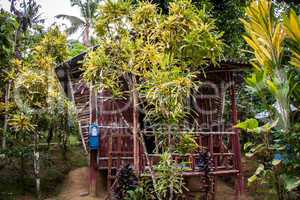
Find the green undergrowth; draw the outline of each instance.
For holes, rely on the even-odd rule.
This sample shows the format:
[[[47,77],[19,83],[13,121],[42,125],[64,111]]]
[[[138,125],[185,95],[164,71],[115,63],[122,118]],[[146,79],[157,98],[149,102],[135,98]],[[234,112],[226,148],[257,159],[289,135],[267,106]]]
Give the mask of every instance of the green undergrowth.
[[[65,157],[60,147],[56,146],[51,146],[49,150],[45,147],[45,149],[41,150],[41,183],[42,197],[43,199],[52,196],[54,196],[59,193],[63,182],[66,176],[70,170],[85,166],[87,166],[87,160],[81,145],[72,145],[68,150]],[[15,158],[9,158],[9,160],[0,160],[0,200],[14,200],[21,196],[35,196],[35,181],[33,171],[33,162],[31,157],[27,157],[25,161],[24,170],[21,174],[20,161]]]

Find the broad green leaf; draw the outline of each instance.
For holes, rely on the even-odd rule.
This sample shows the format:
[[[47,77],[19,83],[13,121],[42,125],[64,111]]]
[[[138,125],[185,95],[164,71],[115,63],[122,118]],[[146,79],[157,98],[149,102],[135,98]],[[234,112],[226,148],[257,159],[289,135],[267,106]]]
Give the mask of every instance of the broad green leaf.
[[[259,124],[257,120],[253,118],[249,118],[251,119],[247,119],[243,122],[241,122],[236,125],[235,124],[235,128],[239,128],[245,130],[253,129],[257,128]]]
[[[256,176],[261,174],[262,171],[263,173],[264,169],[264,165],[263,164],[259,164],[259,165],[254,174],[255,176],[256,174]]]
[[[270,92],[274,94],[274,95],[278,93],[278,89],[276,85],[274,84],[275,83],[269,80],[267,80],[267,84],[270,91]]]
[[[291,191],[299,187],[300,185],[300,181],[299,177],[291,176],[286,176],[283,178],[285,185],[285,187],[287,191]]]
[[[254,144],[251,142],[247,142],[248,143],[245,143],[243,148],[245,149],[243,150],[246,150]]]
[[[255,175],[252,176],[248,178],[248,183],[250,184],[256,181],[257,180],[257,176]]]
[[[281,160],[274,159],[272,162],[272,165],[275,166],[276,166],[281,163]]]
[[[244,155],[249,158],[250,158],[254,156],[254,153],[249,152]]]

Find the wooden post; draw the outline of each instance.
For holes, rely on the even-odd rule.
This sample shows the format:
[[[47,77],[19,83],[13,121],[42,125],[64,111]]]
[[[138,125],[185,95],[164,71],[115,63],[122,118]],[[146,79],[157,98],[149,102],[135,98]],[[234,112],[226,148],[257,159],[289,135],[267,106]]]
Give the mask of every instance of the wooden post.
[[[138,133],[139,127],[138,104],[138,96],[136,88],[136,78],[133,74],[132,83],[132,91],[133,109],[133,132],[133,148],[134,162],[134,168],[137,173],[139,173],[139,165],[140,167],[139,161],[140,163],[139,154],[139,146]]]
[[[236,193],[235,198],[237,200],[239,200],[242,193],[244,189],[244,186],[242,173],[241,154],[240,138],[240,134],[238,130],[234,128],[235,134],[233,141],[233,146],[234,154],[236,155],[235,160],[235,165],[239,172],[237,175],[235,183],[235,189]],[[237,104],[235,88],[234,83],[231,88],[231,100],[232,118],[232,122],[233,126],[237,124],[238,115],[237,114]]]
[[[97,195],[97,179],[98,175],[97,162],[97,150],[90,150],[90,195],[96,197]],[[92,86],[91,84],[90,86],[90,124],[95,123],[97,123],[97,98],[95,90]]]

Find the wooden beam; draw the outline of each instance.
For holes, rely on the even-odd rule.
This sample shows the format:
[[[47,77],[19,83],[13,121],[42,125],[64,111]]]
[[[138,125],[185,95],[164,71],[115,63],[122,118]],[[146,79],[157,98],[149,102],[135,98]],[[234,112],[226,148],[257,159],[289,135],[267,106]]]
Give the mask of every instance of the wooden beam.
[[[244,182],[242,174],[241,155],[240,136],[240,134],[238,130],[234,128],[235,134],[235,135],[233,138],[233,149],[236,156],[235,159],[235,164],[236,168],[239,172],[237,175],[235,183],[235,192],[236,190],[235,199],[238,200],[239,200],[242,193],[243,193],[244,187]],[[232,118],[232,122],[233,126],[237,124],[238,117],[237,110],[237,104],[236,93],[234,83],[233,86],[232,85],[230,95],[231,97],[231,102]],[[233,78],[232,81],[234,81]]]
[[[98,179],[97,155],[98,151],[96,150],[90,150],[90,195],[96,197],[97,195],[97,177]],[[96,94],[95,90],[91,84],[90,87],[90,100],[89,98],[90,104],[90,124],[95,123],[97,123],[97,101]]]
[[[69,97],[74,104],[75,105],[75,109],[77,120],[76,120],[78,124],[80,137],[81,137],[81,141],[84,148],[84,150],[87,156],[88,153],[86,145],[83,134],[81,124],[79,119],[79,115],[75,100],[74,91],[72,82],[70,73],[69,66],[67,66],[65,73],[66,73],[67,79],[68,88],[67,93],[68,99]]]

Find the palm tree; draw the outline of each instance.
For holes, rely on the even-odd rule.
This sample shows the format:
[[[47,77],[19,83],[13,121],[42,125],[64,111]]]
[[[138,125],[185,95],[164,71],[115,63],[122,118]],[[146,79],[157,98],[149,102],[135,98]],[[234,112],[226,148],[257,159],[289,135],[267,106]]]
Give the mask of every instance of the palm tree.
[[[69,35],[71,35],[80,30],[83,37],[83,43],[87,46],[89,46],[90,40],[91,31],[93,26],[93,20],[95,20],[97,7],[100,1],[101,0],[70,0],[71,4],[71,6],[76,6],[80,8],[81,16],[82,18],[76,16],[61,14],[56,16],[56,18],[65,19],[66,19],[71,22],[71,26],[66,30]]]
[[[24,41],[24,35],[31,29],[36,25],[43,23],[45,21],[41,17],[40,10],[41,6],[34,0],[24,0],[20,1],[16,0],[10,0],[10,8],[11,14],[18,24],[17,28],[11,26],[17,26],[8,24],[13,22],[7,20],[0,25],[5,24],[1,28],[8,28],[10,25],[12,29],[16,28],[13,42],[11,37],[10,40],[6,42],[12,42],[12,49],[14,49],[14,54],[17,59],[22,59],[21,51],[23,46],[24,49],[26,45]],[[9,79],[6,87],[5,98],[5,104],[7,105],[10,101],[10,95],[13,83],[13,79]],[[4,133],[6,133],[8,125],[9,115],[6,113],[4,117]],[[3,135],[2,142],[2,148],[5,149],[6,147],[6,137],[7,136]],[[9,36],[8,34],[2,34],[4,35]],[[24,53],[26,50],[23,49]],[[2,16],[2,10],[1,13]],[[8,56],[5,57],[8,58]],[[3,63],[3,58],[2,61]]]
[[[15,50],[17,59],[22,59],[20,47],[21,49],[22,36],[27,33],[27,31],[31,30],[36,25],[43,24],[45,20],[45,19],[42,18],[42,14],[40,12],[41,5],[36,2],[36,0],[24,0],[20,2],[21,1],[15,0],[9,0],[11,4],[10,9],[11,13],[15,16],[16,19],[19,24],[18,31],[17,29],[15,41],[16,43]],[[15,5],[20,5],[18,9],[18,6]]]

